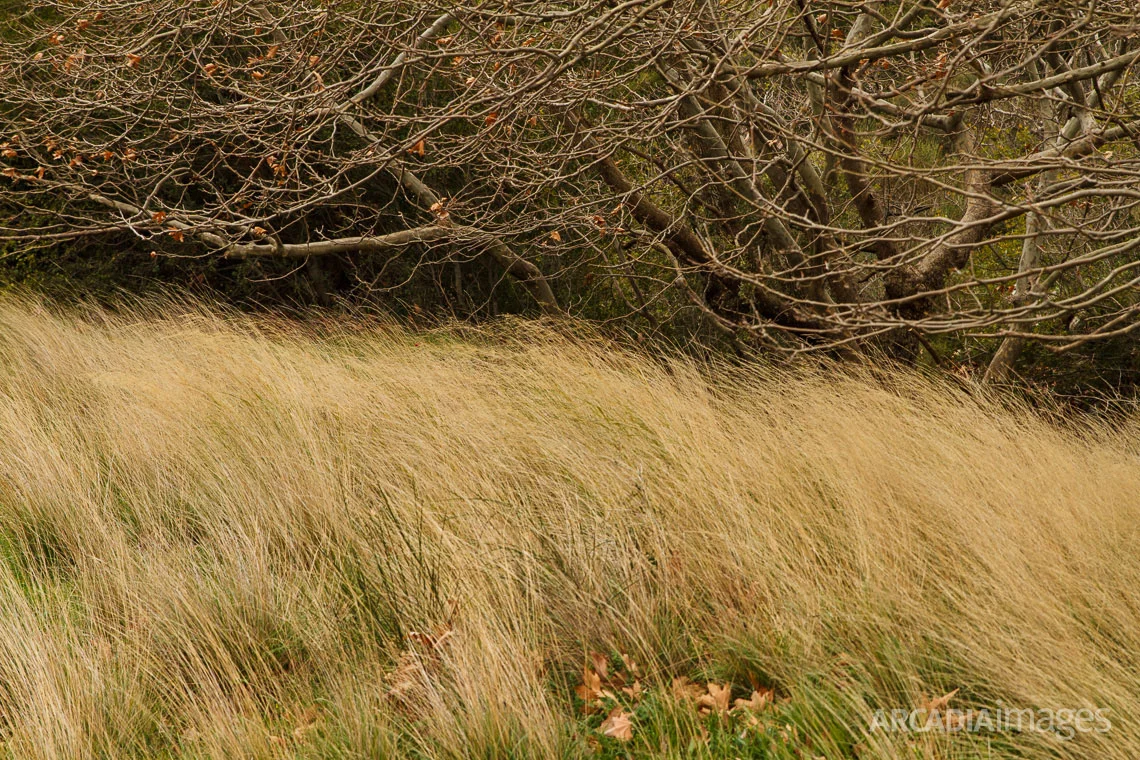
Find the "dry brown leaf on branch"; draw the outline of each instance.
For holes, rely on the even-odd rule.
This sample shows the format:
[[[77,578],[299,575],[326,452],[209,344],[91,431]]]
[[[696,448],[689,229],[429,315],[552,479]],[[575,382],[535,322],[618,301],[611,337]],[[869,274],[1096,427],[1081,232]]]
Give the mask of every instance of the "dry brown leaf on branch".
[[[628,742],[633,738],[632,713],[626,712],[621,707],[615,707],[610,713],[599,729],[602,734],[623,742]]]
[[[448,220],[450,215],[446,205],[448,201],[448,198],[444,198],[430,205],[430,211],[436,216],[439,221],[444,222]]]

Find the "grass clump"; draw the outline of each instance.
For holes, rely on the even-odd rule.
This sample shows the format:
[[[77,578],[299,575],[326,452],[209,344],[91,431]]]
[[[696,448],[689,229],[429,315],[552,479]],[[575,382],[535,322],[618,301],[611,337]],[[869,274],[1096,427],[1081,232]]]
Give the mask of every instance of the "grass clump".
[[[429,339],[379,327],[306,329],[190,308],[76,317],[10,298],[0,308],[0,755],[18,758],[133,757],[638,757],[873,758],[1092,757],[1126,760],[1139,756],[1140,636],[1140,471],[1133,430],[1063,429],[1029,412],[911,376],[879,381],[851,372],[698,371],[536,331]],[[873,728],[876,711],[934,707],[1105,710],[1112,728],[1063,738],[1055,731],[886,731]]]

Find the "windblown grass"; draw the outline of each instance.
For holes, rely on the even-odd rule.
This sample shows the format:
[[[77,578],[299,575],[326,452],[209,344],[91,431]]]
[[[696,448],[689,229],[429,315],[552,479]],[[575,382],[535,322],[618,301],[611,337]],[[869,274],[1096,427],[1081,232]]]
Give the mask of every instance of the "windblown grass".
[[[374,329],[308,331],[196,310],[68,318],[12,299],[0,304],[0,740],[11,758],[160,757],[504,757],[613,756],[843,758],[1140,757],[1140,463],[1133,433],[1062,430],[1023,410],[986,403],[927,380],[765,372],[704,373],[522,328],[481,339]],[[1047,732],[909,733],[870,730],[875,709],[912,708],[955,689],[952,707],[1107,708],[1112,730],[1062,740]],[[613,695],[631,713],[632,739],[625,743],[597,731],[609,708],[587,714],[575,693],[591,651],[638,662],[642,696]],[[733,698],[772,687],[777,701],[756,715],[703,716],[670,688],[677,677],[733,684]]]

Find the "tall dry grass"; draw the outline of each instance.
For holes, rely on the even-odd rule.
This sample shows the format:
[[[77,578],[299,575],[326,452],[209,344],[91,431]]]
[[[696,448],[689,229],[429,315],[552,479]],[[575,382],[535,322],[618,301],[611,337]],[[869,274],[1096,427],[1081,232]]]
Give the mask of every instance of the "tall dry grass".
[[[29,301],[0,301],[0,739],[10,757],[519,757],[625,753],[685,757],[1140,757],[1136,702],[1140,694],[1140,462],[1134,436],[1105,430],[1065,431],[1015,407],[986,403],[930,381],[900,376],[888,384],[834,373],[702,372],[520,327],[483,338],[377,329],[299,329],[190,309],[63,317]],[[909,708],[957,688],[953,706],[1108,709],[1112,729],[1063,741],[1047,733],[891,733],[868,728],[876,708]],[[573,692],[588,652],[625,653],[640,664],[642,688],[628,744],[600,736],[597,715],[583,715]],[[762,729],[724,731],[669,693],[678,676],[776,689]]]

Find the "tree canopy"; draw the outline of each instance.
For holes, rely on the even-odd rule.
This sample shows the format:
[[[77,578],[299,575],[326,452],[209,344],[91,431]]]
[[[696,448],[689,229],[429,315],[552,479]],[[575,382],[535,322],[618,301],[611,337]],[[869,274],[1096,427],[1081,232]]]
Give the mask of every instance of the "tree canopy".
[[[629,322],[645,333],[702,329],[741,350],[779,354],[887,352],[900,359],[946,361],[965,346],[981,347],[987,379],[1009,379],[1031,344],[1035,356],[1130,342],[1140,307],[1140,29],[1133,0],[766,0],[604,0],[456,2],[89,0],[18,3],[8,15],[0,44],[0,204],[11,212],[0,228],[9,252],[117,237],[158,258],[191,256],[272,262],[284,274],[316,258],[342,262],[362,284],[389,289],[430,272],[446,309],[473,297],[473,273],[521,295],[533,312]]]

